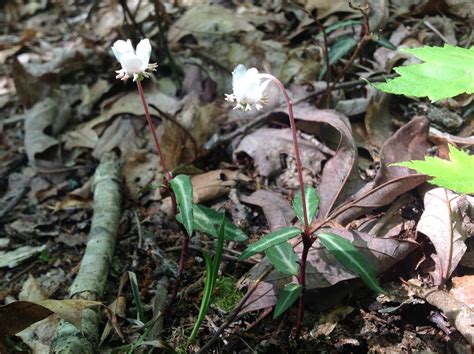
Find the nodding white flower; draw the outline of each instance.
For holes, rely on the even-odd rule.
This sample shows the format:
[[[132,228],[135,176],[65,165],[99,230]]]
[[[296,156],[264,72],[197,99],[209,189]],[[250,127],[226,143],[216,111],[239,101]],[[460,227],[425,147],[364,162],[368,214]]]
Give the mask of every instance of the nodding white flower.
[[[149,61],[151,53],[151,46],[148,39],[141,40],[138,44],[135,51],[129,38],[127,41],[121,40],[117,40],[112,47],[113,54],[120,63],[122,67],[121,70],[117,70],[118,75],[116,77],[117,79],[126,80],[132,75],[133,77],[133,81],[135,81],[141,77],[148,77],[150,76],[147,70],[154,71],[156,70],[157,64],[149,64]]]
[[[239,64],[232,73],[233,77],[232,81],[233,93],[231,94],[226,94],[226,101],[231,102],[236,102],[234,109],[243,109],[244,111],[248,111],[252,109],[253,104],[257,110],[260,110],[264,105],[268,103],[268,98],[262,94],[270,81],[269,79],[260,74],[256,68],[251,68],[247,70],[245,66],[241,64]]]

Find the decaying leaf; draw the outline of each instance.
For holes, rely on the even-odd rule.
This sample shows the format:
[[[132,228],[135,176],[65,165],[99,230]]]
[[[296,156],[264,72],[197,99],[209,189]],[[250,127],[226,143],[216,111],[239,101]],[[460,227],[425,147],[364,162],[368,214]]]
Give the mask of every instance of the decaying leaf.
[[[458,204],[460,197],[453,193],[442,188],[437,188],[427,192],[424,197],[424,203],[425,209],[417,225],[417,231],[427,236],[435,247],[436,253],[433,257],[435,260],[435,270],[432,274],[436,285],[438,285],[455,270],[466,250],[465,240],[467,236],[463,229],[461,217]],[[452,235],[452,245],[451,239],[450,235]],[[472,200],[474,198],[468,197]]]
[[[234,151],[234,156],[244,153],[251,157],[258,172],[262,176],[269,177],[273,177],[281,173],[283,169],[281,157],[288,155],[293,155],[293,146],[290,129],[262,128],[244,137]],[[320,172],[322,163],[326,158],[324,153],[310,142],[305,141],[300,139],[299,144],[300,152],[303,168],[310,170],[314,175]]]
[[[27,155],[30,162],[35,168],[59,168],[64,166],[60,163],[59,148],[59,141],[56,137],[68,122],[71,116],[71,111],[69,107],[52,98],[48,98],[39,102],[26,112],[25,119],[25,146]]]
[[[83,300],[43,300],[38,302],[22,301],[16,301],[4,306],[0,306],[0,315],[2,319],[0,323],[0,337],[7,335],[12,335],[17,333],[31,325],[49,316],[54,313],[64,320],[69,322],[78,328],[81,329],[82,311],[86,308],[103,305],[99,302]]]

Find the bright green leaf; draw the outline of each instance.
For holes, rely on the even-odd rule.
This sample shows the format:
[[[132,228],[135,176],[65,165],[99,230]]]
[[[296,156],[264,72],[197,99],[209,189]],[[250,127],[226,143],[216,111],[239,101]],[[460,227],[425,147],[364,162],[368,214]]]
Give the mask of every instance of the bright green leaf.
[[[300,296],[302,292],[302,286],[299,284],[291,283],[287,284],[280,294],[279,294],[277,302],[274,310],[273,317],[275,319],[277,318],[289,308]]]
[[[372,265],[368,262],[359,250],[354,247],[350,241],[336,234],[323,233],[318,234],[318,239],[329,252],[334,255],[339,262],[345,267],[359,276],[366,284],[369,287],[373,290],[380,293],[384,293],[384,290],[380,286],[375,276],[375,270]]]
[[[305,186],[305,192],[306,208],[308,219],[308,223],[311,224],[319,206],[319,198],[315,189],[311,187]],[[299,191],[293,200],[293,208],[298,218],[303,225],[304,223],[304,215],[303,210],[302,195]]]
[[[298,262],[298,258],[291,245],[287,242],[284,242],[266,249],[265,252],[270,261],[277,270],[285,274],[292,275],[297,275],[299,268]]]
[[[240,255],[240,260],[248,259],[247,258],[270,247],[277,245],[286,241],[301,234],[302,232],[301,230],[295,227],[287,227],[278,230],[262,237],[261,239],[253,243]]]
[[[374,86],[383,91],[395,94],[402,94],[407,96],[422,97],[429,97],[430,101],[435,101],[452,97],[464,93],[474,93],[474,46],[469,49],[466,49],[445,44],[444,47],[431,47],[427,46],[419,48],[403,49],[403,51],[413,54],[425,63],[398,67],[393,70],[402,76]]]
[[[200,205],[193,205],[194,229],[198,231],[202,232],[214,237],[218,237],[218,230],[220,225],[221,219],[221,214],[210,208]],[[248,238],[246,234],[236,226],[227,218],[225,220],[225,239],[227,240],[239,242],[246,241]],[[180,215],[177,215],[177,221],[182,222]]]
[[[415,170],[420,173],[434,177],[429,182],[435,185],[449,189],[459,193],[469,194],[474,193],[474,156],[470,155],[463,151],[458,149],[452,145],[449,145],[449,149],[450,161],[435,157],[426,156],[424,160],[417,160],[397,163],[392,165],[408,167]]]
[[[170,180],[170,185],[176,197],[177,204],[180,214],[181,218],[181,222],[185,228],[189,236],[191,236],[193,231],[193,193],[191,180],[189,176],[185,175],[179,175]]]
[[[329,60],[329,65],[333,64],[343,57],[353,49],[357,44],[357,40],[351,36],[346,36],[338,39],[330,49],[328,54]],[[328,66],[326,62],[321,70],[319,77],[319,81],[323,78]]]

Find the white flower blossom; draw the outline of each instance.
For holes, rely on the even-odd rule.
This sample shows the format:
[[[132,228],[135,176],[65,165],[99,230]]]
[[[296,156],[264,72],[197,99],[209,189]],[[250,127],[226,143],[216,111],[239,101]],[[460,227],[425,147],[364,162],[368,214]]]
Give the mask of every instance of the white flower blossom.
[[[126,80],[131,76],[133,76],[133,81],[135,81],[142,76],[149,77],[147,70],[152,71],[156,70],[157,64],[149,64],[149,61],[151,53],[151,46],[148,39],[141,40],[138,44],[135,51],[129,38],[127,41],[121,40],[117,40],[112,47],[113,54],[120,63],[122,67],[121,70],[117,70],[118,75],[116,77],[117,79]]]
[[[268,102],[267,96],[262,95],[270,80],[261,76],[256,68],[251,68],[247,70],[245,66],[241,64],[239,64],[232,73],[233,77],[232,81],[233,93],[231,94],[226,94],[226,101],[232,102],[236,102],[234,109],[243,109],[244,111],[248,111],[252,109],[253,104],[258,111]]]

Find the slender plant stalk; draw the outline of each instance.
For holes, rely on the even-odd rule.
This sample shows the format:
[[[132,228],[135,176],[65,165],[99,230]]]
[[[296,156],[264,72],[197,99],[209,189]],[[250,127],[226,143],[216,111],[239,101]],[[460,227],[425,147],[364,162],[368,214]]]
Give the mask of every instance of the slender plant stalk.
[[[261,78],[266,78],[272,80],[277,86],[283,94],[287,104],[291,129],[298,175],[298,180],[302,197],[302,205],[304,221],[304,232],[302,236],[303,240],[303,248],[298,277],[298,281],[302,288],[302,293],[299,300],[298,314],[295,329],[295,337],[298,337],[303,318],[304,310],[305,277],[305,271],[309,250],[314,241],[311,237],[311,232],[307,212],[305,191],[302,170],[302,166],[297,138],[297,133],[293,110],[293,104],[284,86],[279,79],[269,74],[261,74]]]
[[[145,113],[148,125],[159,157],[161,165],[163,169],[167,182],[169,182],[172,178],[171,174],[167,168],[158,138],[156,134],[156,130],[152,119],[149,112],[148,107],[144,94],[140,79],[136,81],[139,94]]]
[[[272,80],[277,86],[283,94],[288,107],[289,118],[295,155],[296,162],[297,164],[298,182],[300,186],[300,190],[302,195],[302,203],[304,218],[304,228],[305,234],[309,234],[310,230],[310,226],[308,220],[306,206],[306,200],[302,170],[302,165],[299,150],[297,139],[297,133],[295,121],[293,111],[293,104],[284,87],[280,80],[274,76],[269,74],[260,74],[260,77]]]
[[[150,131],[162,166],[165,176],[166,181],[165,185],[168,190],[170,188],[169,183],[173,177],[167,168],[166,164],[158,138],[156,134],[156,130],[152,119],[149,112],[140,79],[136,81],[140,98],[143,106]],[[189,239],[185,231],[182,240],[181,249],[177,276],[173,288],[172,292],[167,304],[166,308],[169,309],[177,295],[181,283],[188,251]],[[177,203],[175,194],[170,190],[170,194],[172,203],[173,214],[177,214]]]

